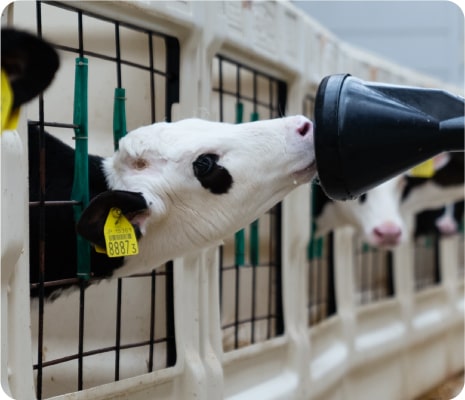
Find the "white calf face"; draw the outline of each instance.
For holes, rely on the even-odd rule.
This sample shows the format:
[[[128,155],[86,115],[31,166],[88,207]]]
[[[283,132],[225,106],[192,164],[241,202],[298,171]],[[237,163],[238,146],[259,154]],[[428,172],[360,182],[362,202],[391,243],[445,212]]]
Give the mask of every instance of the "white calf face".
[[[398,176],[376,187],[355,201],[335,202],[334,205],[340,215],[344,215],[345,219],[351,224],[357,228],[367,242],[373,246],[390,248],[406,240],[408,235],[406,226],[402,217],[400,208],[402,191],[405,182],[402,176]]]
[[[278,119],[254,122],[237,125],[190,119],[174,123],[159,123],[134,130],[120,141],[119,151],[104,162],[109,188],[142,193],[149,206],[150,215],[141,228],[144,237],[141,242],[161,231],[165,238],[154,238],[155,242],[159,240],[179,241],[179,246],[184,249],[197,247],[225,237],[251,222],[278,202],[297,185],[310,181],[315,172],[312,123],[301,115]]]

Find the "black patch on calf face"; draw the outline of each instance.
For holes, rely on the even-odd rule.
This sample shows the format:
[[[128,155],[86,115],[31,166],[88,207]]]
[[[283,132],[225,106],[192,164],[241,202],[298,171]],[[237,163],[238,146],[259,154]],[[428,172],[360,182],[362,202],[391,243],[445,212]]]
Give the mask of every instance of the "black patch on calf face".
[[[358,199],[359,203],[362,204],[366,201],[367,197],[367,194],[365,193],[361,195]]]
[[[219,157],[214,154],[201,154],[193,163],[193,168],[194,174],[203,187],[215,194],[222,194],[227,193],[232,186],[233,180],[228,170],[222,166],[217,164]]]

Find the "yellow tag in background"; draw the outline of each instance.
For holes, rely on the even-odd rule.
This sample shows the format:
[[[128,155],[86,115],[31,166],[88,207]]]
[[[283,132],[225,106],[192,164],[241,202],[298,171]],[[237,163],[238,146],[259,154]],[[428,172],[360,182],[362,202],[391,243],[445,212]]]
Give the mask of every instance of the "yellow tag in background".
[[[430,159],[416,166],[410,170],[410,174],[412,177],[425,178],[429,178],[433,176],[435,172],[434,167],[434,163],[433,159]]]
[[[13,95],[10,83],[6,74],[3,69],[1,72],[1,102],[0,106],[1,122],[1,131],[6,130],[14,130],[17,128],[19,117],[19,108],[16,110],[12,110],[13,100]]]
[[[106,220],[104,227],[104,233],[106,248],[106,253],[108,257],[119,257],[136,255],[139,251],[136,234],[134,228],[127,218],[123,214],[119,208],[111,208]],[[96,251],[102,250],[104,249],[96,249]]]

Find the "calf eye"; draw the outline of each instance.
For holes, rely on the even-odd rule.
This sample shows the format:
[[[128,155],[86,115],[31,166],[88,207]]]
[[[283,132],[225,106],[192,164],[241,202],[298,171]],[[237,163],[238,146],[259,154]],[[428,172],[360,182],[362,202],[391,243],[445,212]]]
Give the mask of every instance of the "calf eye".
[[[194,173],[197,178],[203,177],[209,174],[214,168],[218,159],[218,156],[213,154],[201,154],[193,163],[193,167]]]
[[[214,154],[201,154],[193,163],[193,168],[194,174],[204,188],[215,194],[223,194],[228,192],[233,183],[232,177],[227,169],[222,166],[217,164],[219,157]]]
[[[359,198],[358,197],[359,203],[363,204],[366,200],[367,196],[367,194],[366,193],[362,194]]]

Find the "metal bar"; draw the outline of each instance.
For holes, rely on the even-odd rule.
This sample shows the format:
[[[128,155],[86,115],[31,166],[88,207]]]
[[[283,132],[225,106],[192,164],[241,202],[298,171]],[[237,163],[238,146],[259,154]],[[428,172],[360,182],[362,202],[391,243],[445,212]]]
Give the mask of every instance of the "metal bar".
[[[173,262],[171,261],[165,264],[166,274],[165,285],[165,295],[166,317],[166,335],[167,351],[166,358],[167,356],[166,365],[167,367],[175,364],[177,358],[176,341],[175,332],[174,309],[174,285]]]
[[[42,284],[44,288],[59,286],[68,285],[79,284],[79,279],[77,278],[70,278],[68,279],[67,279],[52,281],[43,282]],[[31,283],[30,285],[31,289],[35,289],[40,287],[41,283]]]
[[[80,284],[79,291],[80,289],[79,310],[79,331],[78,336],[79,334],[78,341],[78,390],[83,390],[83,376],[84,342],[84,328],[85,306],[85,292],[86,284],[84,280],[80,279]]]
[[[36,395],[38,400],[42,399],[43,383],[43,353],[44,331],[44,312],[45,292],[44,288],[45,272],[45,209],[40,206],[39,213],[39,282],[38,327],[38,346],[37,353],[38,361],[36,391]],[[45,154],[46,150],[45,145],[45,135],[43,126],[44,116],[44,104],[43,95],[39,94],[39,119],[40,123],[39,138],[39,203],[43,204],[45,197],[45,189],[46,185],[45,178],[46,169]],[[36,5],[37,33],[40,38],[42,35],[42,23],[41,2],[37,1]]]
[[[117,87],[122,87],[121,78],[121,56],[120,41],[119,22],[115,20],[114,24],[115,30],[115,41],[116,55],[115,62],[116,60],[117,81]]]
[[[219,249],[219,299],[220,303],[219,305],[220,313],[220,317],[223,313],[223,284],[224,274],[225,268],[223,263],[224,259],[224,246],[220,244]]]
[[[119,381],[120,365],[120,360],[121,338],[121,319],[122,297],[122,278],[118,278],[117,285],[117,301],[116,308],[117,306],[116,313],[116,325],[115,332],[116,330],[115,345],[115,381]]]
[[[80,355],[81,354],[78,353],[56,359],[43,362],[42,364],[43,368],[79,359]],[[85,357],[112,352],[116,350],[116,346],[110,346],[102,348],[83,352],[81,356]],[[127,344],[120,346],[120,350],[125,350],[140,347],[144,347],[150,344],[149,340],[135,343]],[[153,342],[156,344],[167,342],[167,338],[158,339]],[[33,365],[33,370],[38,370],[38,364]]]
[[[151,115],[151,122],[154,123],[156,122],[156,104],[155,87],[155,83],[154,74],[150,71],[150,83]],[[154,59],[155,55],[153,49],[153,38],[151,33],[148,33],[149,56],[149,67],[151,71],[154,71]]]
[[[328,236],[327,241],[327,253],[328,257],[327,261],[328,269],[327,288],[328,298],[327,296],[328,311],[326,316],[329,316],[335,314],[337,310],[336,294],[335,287],[334,249],[334,235],[332,231]]]
[[[237,349],[239,345],[238,337],[239,325],[239,315],[240,281],[240,269],[239,264],[235,263],[235,284],[234,311],[234,348]]]
[[[36,207],[40,206],[47,207],[51,207],[69,205],[78,205],[82,204],[78,201],[66,200],[62,200],[64,201],[42,201],[44,202],[39,201],[35,201],[29,202],[29,206],[32,207]]]
[[[42,126],[67,128],[71,128],[76,129],[74,128],[79,128],[79,126],[74,124],[63,123],[53,122],[44,122],[38,121],[28,120],[28,125],[33,126]]]
[[[148,368],[148,372],[152,372],[153,368],[154,349],[155,330],[156,312],[155,304],[156,300],[156,278],[155,269],[151,273],[151,285],[150,308],[150,315],[149,338],[149,351]]]
[[[171,72],[167,76],[165,90],[165,115],[167,123],[172,121],[172,105],[179,102],[180,80],[180,46],[179,42],[176,38],[165,36],[165,43],[167,51],[166,54],[166,71]]]
[[[282,228],[282,206],[280,202],[275,208],[276,209],[275,228],[275,236],[276,240],[275,253],[275,261],[276,269],[275,267],[276,297],[275,312],[277,316],[275,323],[275,327],[276,335],[280,335],[284,333],[284,326],[282,292],[282,240],[281,236]]]
[[[239,62],[238,61],[228,57],[221,54],[218,54],[216,57],[221,60],[229,63],[253,73],[259,73],[259,75],[265,78],[269,78],[277,82],[283,82],[272,75],[265,72],[261,71],[258,72],[255,68],[251,67],[246,64]]]
[[[268,302],[267,307],[267,312],[269,317],[267,320],[267,327],[266,338],[270,339],[272,335],[272,320],[271,316],[273,313],[273,298],[272,294],[273,292],[274,280],[273,261],[275,260],[275,256],[273,243],[274,233],[275,235],[274,225],[276,216],[272,211],[270,215],[269,240],[269,256],[270,264],[268,268],[268,283],[267,298]]]
[[[230,90],[225,89],[213,88],[212,91],[217,92],[221,92],[225,95],[235,96],[235,92]],[[241,100],[244,101],[253,102],[253,97],[248,96],[241,94]],[[268,108],[268,104],[267,102],[259,101],[257,100],[256,104],[258,105],[256,106],[260,106]],[[278,107],[274,107],[270,110],[273,111],[277,111],[282,110]],[[280,115],[283,116],[282,112]]]
[[[269,314],[262,316],[257,316],[253,321],[250,317],[250,319],[241,319],[237,321],[237,325],[242,325],[247,323],[251,323],[255,321],[265,321],[269,319],[274,319],[278,317],[274,314],[268,315]],[[232,322],[222,326],[223,329],[231,328],[236,326],[236,322]]]
[[[116,62],[118,58],[87,50],[82,50],[82,51],[78,48],[68,46],[59,44],[54,44],[54,47],[60,50],[66,51],[68,52],[81,54],[85,57],[92,57],[103,60],[112,62]],[[119,60],[120,64],[130,66],[139,69],[149,71],[166,78],[171,76],[171,72],[166,72],[155,68],[152,70],[148,66],[127,60],[122,59]]]

